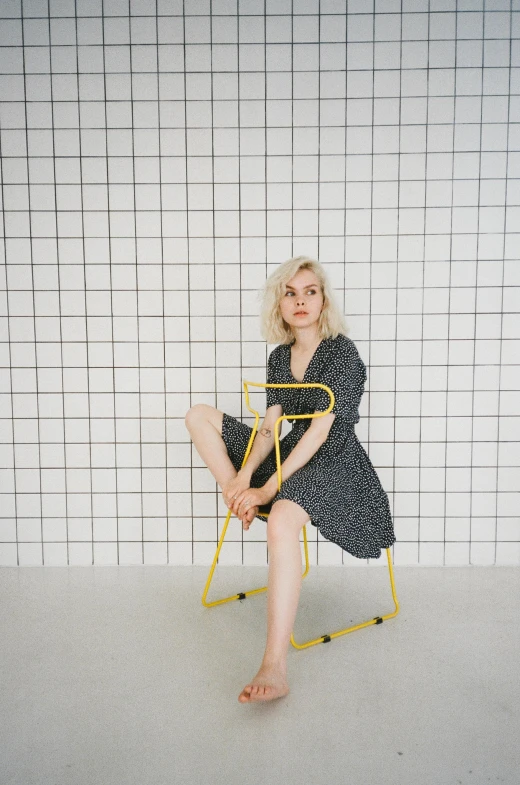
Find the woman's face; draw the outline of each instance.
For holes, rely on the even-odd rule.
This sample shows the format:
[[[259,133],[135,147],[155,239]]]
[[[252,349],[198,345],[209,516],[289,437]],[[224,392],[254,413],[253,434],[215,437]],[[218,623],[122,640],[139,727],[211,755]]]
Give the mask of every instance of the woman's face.
[[[313,271],[309,269],[301,269],[286,285],[286,290],[280,301],[280,311],[285,322],[293,328],[308,327],[316,322],[319,318],[324,302],[320,285]]]

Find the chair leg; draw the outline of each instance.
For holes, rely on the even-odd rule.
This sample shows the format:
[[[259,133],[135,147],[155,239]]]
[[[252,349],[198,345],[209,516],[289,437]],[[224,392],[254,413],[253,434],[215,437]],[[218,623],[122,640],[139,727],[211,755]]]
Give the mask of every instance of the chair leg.
[[[291,635],[291,643],[295,649],[304,649],[317,644],[330,642],[334,638],[338,637],[362,628],[376,624],[381,624],[385,620],[395,617],[399,611],[399,604],[396,595],[390,547],[386,549],[388,564],[390,581],[392,594],[395,607],[395,611],[386,615],[377,617],[369,621],[345,629],[337,632],[323,635],[316,639],[300,644],[296,643],[293,633]]]

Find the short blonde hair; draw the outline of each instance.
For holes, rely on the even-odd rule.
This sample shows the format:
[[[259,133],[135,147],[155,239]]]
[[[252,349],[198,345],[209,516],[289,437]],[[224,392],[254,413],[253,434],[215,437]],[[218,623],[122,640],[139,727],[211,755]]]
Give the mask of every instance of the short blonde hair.
[[[280,264],[267,279],[262,290],[261,333],[265,341],[270,344],[279,343],[288,344],[295,338],[290,326],[284,321],[279,307],[279,303],[286,290],[284,286],[302,269],[309,269],[314,273],[320,285],[323,298],[323,307],[318,322],[318,335],[322,339],[331,337],[335,338],[340,333],[347,335],[349,330],[334,298],[333,291],[329,282],[324,267],[317,261],[305,256],[298,256]]]

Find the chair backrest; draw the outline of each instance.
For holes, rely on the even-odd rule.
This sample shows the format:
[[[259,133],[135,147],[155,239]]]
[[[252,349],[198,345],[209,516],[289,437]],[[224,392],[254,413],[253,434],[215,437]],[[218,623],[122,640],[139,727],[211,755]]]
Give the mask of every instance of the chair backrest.
[[[282,480],[278,426],[284,420],[304,419],[306,418],[310,419],[324,416],[332,410],[335,400],[332,390],[326,385],[319,383],[261,383],[244,380],[243,382],[246,406],[255,416],[255,424],[243,459],[242,466],[244,466],[251,450],[257,430],[260,416],[258,412],[250,406],[248,386],[264,388],[320,388],[325,390],[329,394],[330,400],[328,408],[321,412],[317,412],[306,414],[291,414],[281,415],[276,421],[274,426],[276,461],[277,465],[278,487],[280,491]]]

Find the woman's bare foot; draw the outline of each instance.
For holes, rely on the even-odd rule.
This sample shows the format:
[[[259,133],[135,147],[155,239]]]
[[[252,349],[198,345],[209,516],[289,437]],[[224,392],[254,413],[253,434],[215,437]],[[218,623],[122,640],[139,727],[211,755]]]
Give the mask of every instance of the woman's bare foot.
[[[258,513],[259,509],[258,505],[250,508],[247,512],[243,521],[243,530],[245,531],[249,530],[250,525]]]
[[[245,686],[238,698],[239,702],[244,703],[258,701],[267,701],[283,697],[289,693],[289,687],[284,673],[276,668],[270,668],[266,666],[261,666],[259,671],[252,681]]]

